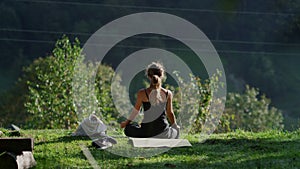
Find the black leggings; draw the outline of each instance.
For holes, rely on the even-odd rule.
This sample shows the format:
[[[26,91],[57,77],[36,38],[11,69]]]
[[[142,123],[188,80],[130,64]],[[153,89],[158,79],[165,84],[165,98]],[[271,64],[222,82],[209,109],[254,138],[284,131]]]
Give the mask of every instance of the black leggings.
[[[157,138],[176,139],[179,138],[179,130],[175,130],[177,129],[171,127],[167,127],[165,130],[158,134],[154,134],[150,132],[152,131],[147,131],[147,129],[143,128],[136,124],[128,124],[125,128],[124,132],[126,136],[131,137],[142,138],[146,138],[150,137]]]

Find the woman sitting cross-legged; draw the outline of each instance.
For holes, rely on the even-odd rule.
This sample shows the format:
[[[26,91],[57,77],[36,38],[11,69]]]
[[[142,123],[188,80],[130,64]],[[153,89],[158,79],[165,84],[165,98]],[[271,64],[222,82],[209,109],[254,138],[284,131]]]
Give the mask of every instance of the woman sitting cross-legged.
[[[147,88],[139,90],[137,94],[137,98],[135,106],[133,110],[128,119],[120,123],[121,128],[125,128],[124,131],[126,136],[130,137],[145,138],[151,137],[156,138],[168,138],[170,139],[179,138],[179,126],[177,125],[175,116],[173,111],[172,102],[172,91],[162,88],[162,80],[165,72],[161,63],[154,62],[148,66],[146,70],[146,74],[150,81],[150,86]],[[143,107],[144,113],[144,117],[140,125],[133,123],[131,123],[139,113],[141,107]]]

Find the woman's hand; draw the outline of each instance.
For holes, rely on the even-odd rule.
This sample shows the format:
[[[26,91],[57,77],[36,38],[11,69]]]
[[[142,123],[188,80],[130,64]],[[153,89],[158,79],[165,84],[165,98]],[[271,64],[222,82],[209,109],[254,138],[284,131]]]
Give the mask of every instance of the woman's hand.
[[[120,126],[121,128],[125,128],[130,122],[129,120],[126,120],[122,122],[121,121]]]
[[[181,129],[180,128],[180,126],[175,123],[174,123],[170,126],[173,128],[177,130]]]

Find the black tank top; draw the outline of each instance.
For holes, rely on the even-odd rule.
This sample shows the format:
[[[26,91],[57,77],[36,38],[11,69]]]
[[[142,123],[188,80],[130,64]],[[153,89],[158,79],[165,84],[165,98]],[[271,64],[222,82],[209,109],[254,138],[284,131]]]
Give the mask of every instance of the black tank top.
[[[148,100],[147,102],[142,102],[143,104],[144,114],[144,118],[142,122],[141,127],[145,129],[146,131],[145,135],[146,134],[149,137],[155,136],[161,133],[169,127],[169,125],[166,116],[166,106],[167,102],[160,103],[156,105],[151,105],[150,101],[149,103],[149,98],[148,94],[145,88],[145,92]],[[168,91],[166,94],[166,99],[168,96]]]

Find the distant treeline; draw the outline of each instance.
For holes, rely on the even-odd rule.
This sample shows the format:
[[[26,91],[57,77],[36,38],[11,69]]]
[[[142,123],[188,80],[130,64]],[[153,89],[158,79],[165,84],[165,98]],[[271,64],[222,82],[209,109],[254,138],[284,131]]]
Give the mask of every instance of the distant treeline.
[[[22,67],[30,64],[35,58],[47,56],[53,47],[56,40],[64,34],[71,38],[78,37],[82,44],[99,28],[109,22],[122,16],[138,12],[164,12],[176,15],[185,19],[199,27],[210,39],[221,57],[227,76],[229,91],[242,91],[246,83],[259,88],[271,98],[278,108],[283,109],[285,114],[294,117],[299,117],[300,107],[297,102],[300,91],[299,86],[300,60],[299,56],[300,52],[300,1],[282,0],[265,1],[261,0],[252,1],[240,0],[227,1],[223,0],[204,0],[200,1],[188,0],[184,1],[174,0],[155,1],[111,0],[94,1],[90,0],[69,0],[65,1],[59,0],[52,1],[20,0],[1,0],[0,5],[0,49],[1,53],[0,70],[1,91],[8,90],[20,75]],[[201,76],[206,76],[205,69],[195,61],[194,53],[180,42],[166,36],[147,34],[148,35],[135,36],[122,41],[109,52],[103,61],[114,67],[132,52],[148,47],[154,47],[163,48],[176,54],[189,64],[195,73]]]

